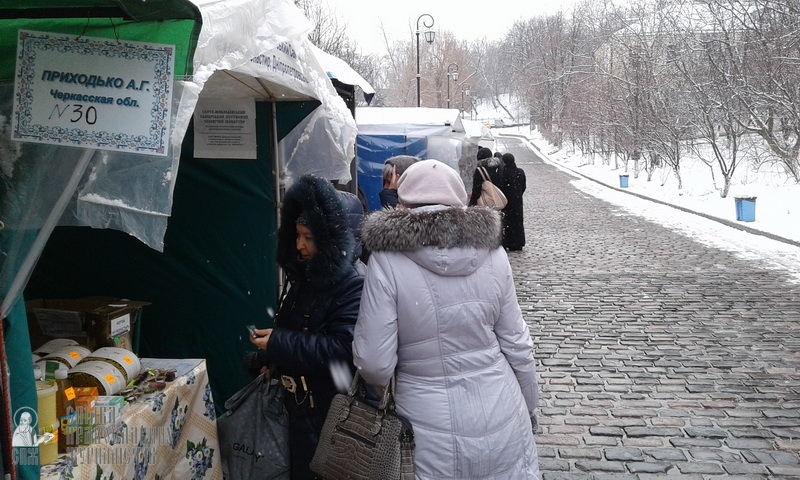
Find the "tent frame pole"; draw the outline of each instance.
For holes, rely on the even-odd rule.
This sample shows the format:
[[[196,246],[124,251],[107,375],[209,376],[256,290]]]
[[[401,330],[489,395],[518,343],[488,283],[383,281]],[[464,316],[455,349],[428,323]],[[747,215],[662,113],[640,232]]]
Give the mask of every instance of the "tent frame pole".
[[[279,224],[281,216],[280,213],[282,205],[282,195],[283,173],[281,166],[283,164],[279,147],[277,123],[278,123],[277,112],[277,104],[275,100],[271,98],[272,130],[272,135],[273,166],[275,182],[275,190],[276,224],[279,228]],[[276,270],[276,284],[277,288],[276,295],[283,289],[283,285],[285,281],[282,270],[279,266]],[[280,304],[276,306],[280,309]]]

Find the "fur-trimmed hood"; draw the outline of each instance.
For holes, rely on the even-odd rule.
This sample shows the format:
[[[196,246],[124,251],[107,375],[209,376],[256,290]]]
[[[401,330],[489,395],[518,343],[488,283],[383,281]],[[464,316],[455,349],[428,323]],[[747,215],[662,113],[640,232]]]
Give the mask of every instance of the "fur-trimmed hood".
[[[477,167],[501,167],[502,163],[501,159],[493,156],[486,158],[477,160]]]
[[[404,207],[376,212],[367,217],[362,234],[365,247],[373,253],[370,262],[384,255],[401,254],[417,265],[440,276],[466,276],[476,272],[501,244],[501,220],[498,212],[484,207],[470,207],[429,205],[410,209]]]
[[[287,190],[281,212],[281,219],[277,241],[277,262],[284,269],[291,280],[307,280],[312,286],[324,288],[334,285],[352,271],[355,241],[348,224],[348,219],[336,190],[328,180],[311,175],[304,175]],[[299,262],[296,246],[296,222],[302,213],[306,217],[307,227],[312,231],[317,253],[309,262]]]
[[[501,222],[499,213],[491,209],[479,207],[448,207],[436,205],[411,209],[401,207],[396,209],[379,211],[370,214],[365,221],[362,233],[362,239],[366,248],[372,252],[385,251],[405,252],[418,250],[428,247],[453,248],[493,249],[500,246],[501,238]]]

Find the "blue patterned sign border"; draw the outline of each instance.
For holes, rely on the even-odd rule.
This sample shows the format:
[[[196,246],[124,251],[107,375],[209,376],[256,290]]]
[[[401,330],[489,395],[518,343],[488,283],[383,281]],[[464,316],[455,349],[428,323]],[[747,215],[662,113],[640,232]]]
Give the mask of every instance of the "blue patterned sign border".
[[[168,147],[175,47],[171,45],[164,45],[99,38],[66,36],[43,32],[20,30],[17,57],[17,69],[15,95],[13,140],[91,147],[107,150],[126,151],[155,155],[166,155]],[[144,60],[152,65],[151,80],[152,104],[140,105],[150,110],[150,123],[147,135],[131,135],[127,133],[43,125],[33,122],[30,114],[34,102],[43,100],[34,98],[33,82],[40,81],[42,75],[36,68],[37,52],[49,51],[75,55],[99,55],[109,58],[139,60]],[[122,98],[117,98],[116,105],[122,105]],[[91,59],[86,63],[91,67]]]

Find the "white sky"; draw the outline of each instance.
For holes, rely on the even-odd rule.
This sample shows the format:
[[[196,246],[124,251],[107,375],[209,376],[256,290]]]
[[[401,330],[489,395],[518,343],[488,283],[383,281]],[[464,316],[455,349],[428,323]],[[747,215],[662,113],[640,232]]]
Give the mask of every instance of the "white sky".
[[[405,0],[386,2],[371,0],[327,0],[328,5],[348,26],[348,36],[356,42],[364,53],[385,53],[382,25],[391,41],[415,39],[416,23],[421,14],[430,14],[434,19],[432,30],[438,33],[446,30],[452,32],[457,39],[470,41],[485,38],[491,41],[502,38],[515,21],[527,19],[556,12],[561,8],[566,11],[576,0],[497,0],[481,2],[446,0]],[[419,24],[421,33],[425,31],[423,22],[430,24],[430,18],[424,17]]]

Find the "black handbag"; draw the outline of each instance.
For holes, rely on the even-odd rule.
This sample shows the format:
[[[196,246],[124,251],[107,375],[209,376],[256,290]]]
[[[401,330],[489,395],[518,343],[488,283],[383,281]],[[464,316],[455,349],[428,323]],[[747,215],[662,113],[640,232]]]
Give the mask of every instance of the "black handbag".
[[[357,371],[347,395],[338,394],[334,397],[324,423],[317,448],[310,465],[312,472],[326,480],[414,480],[414,461],[413,457],[414,441],[413,431],[410,423],[395,412],[394,395],[395,381],[393,377],[383,394],[377,408],[366,402],[366,385]]]
[[[290,476],[290,463],[288,415],[283,404],[283,389],[276,382],[264,380],[264,375],[259,375],[256,379],[241,390],[230,397],[225,403],[226,413],[217,419],[217,426],[223,472],[223,478],[232,480],[243,479],[277,479],[288,480]]]

